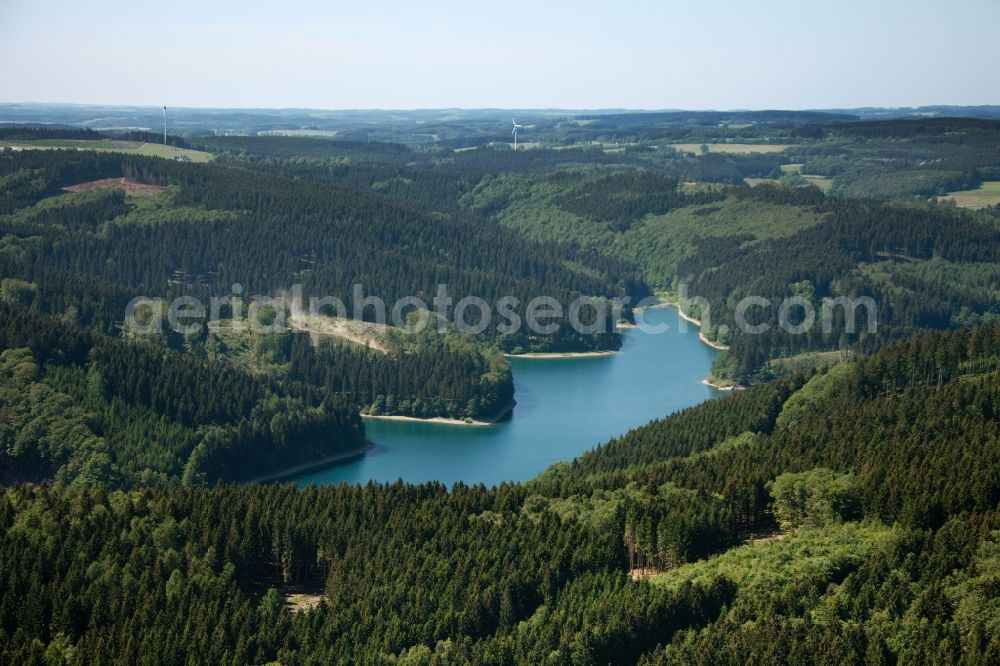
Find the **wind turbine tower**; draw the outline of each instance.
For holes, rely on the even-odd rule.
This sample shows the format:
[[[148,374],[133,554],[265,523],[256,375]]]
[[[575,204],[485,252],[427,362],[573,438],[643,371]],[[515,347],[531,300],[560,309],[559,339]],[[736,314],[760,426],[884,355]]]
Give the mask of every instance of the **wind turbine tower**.
[[[167,145],[167,109],[165,105],[163,107],[163,141],[164,145]]]
[[[517,124],[515,120],[512,117],[512,121],[513,127],[512,133],[514,140],[514,146],[513,148],[515,152],[517,149],[517,133],[518,129],[525,126]]]

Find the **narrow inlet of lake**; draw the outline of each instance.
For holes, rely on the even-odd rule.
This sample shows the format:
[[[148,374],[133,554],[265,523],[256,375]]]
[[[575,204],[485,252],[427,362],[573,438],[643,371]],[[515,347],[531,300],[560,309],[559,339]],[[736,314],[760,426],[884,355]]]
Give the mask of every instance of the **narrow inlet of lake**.
[[[699,340],[697,327],[681,321],[675,308],[655,308],[640,313],[648,327],[667,325],[665,332],[653,333],[638,328],[625,330],[622,350],[612,356],[563,359],[511,359],[517,405],[510,420],[488,427],[365,419],[368,439],[376,445],[363,458],[323,470],[306,473],[293,480],[299,484],[365,483],[370,480],[389,482],[399,479],[415,483],[434,480],[450,485],[459,480],[467,484],[530,480],[555,461],[568,461],[593,447],[650,421],[722,394],[702,383],[717,353]]]

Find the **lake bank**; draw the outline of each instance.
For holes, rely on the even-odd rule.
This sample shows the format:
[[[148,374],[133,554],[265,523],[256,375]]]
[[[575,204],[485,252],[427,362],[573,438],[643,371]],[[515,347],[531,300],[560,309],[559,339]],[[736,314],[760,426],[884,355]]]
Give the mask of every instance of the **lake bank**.
[[[311,483],[328,484],[406,481],[412,484],[433,481],[451,485],[458,482],[489,485],[532,479],[554,462],[570,460],[593,448],[636,427],[724,393],[702,383],[718,352],[699,341],[696,328],[683,326],[675,308],[662,308],[645,313],[647,324],[666,326],[667,334],[657,334],[638,328],[622,331],[622,349],[616,354],[585,358],[511,358],[517,405],[510,417],[491,427],[457,427],[452,423],[438,423],[406,419],[365,419],[366,436],[376,447],[362,457],[318,471],[304,473],[294,479],[303,488]]]
[[[618,352],[611,349],[607,351],[573,352],[532,352],[520,354],[504,354],[505,358],[512,359],[565,359],[586,358],[605,357],[614,355]]]
[[[698,337],[702,343],[718,351],[724,351],[729,349],[729,346],[714,342],[708,339],[701,330],[701,321],[698,320],[684,313],[679,304],[675,303],[667,303],[668,306],[676,308],[678,314],[680,318],[699,327]],[[716,390],[723,391],[728,391],[741,390],[747,387],[732,382],[723,384],[722,381],[709,374],[706,378],[702,380],[702,383]]]
[[[496,422],[471,419],[466,420],[441,417],[434,417],[426,418],[396,415],[377,415],[361,414],[362,418],[376,420],[408,422],[427,423],[462,426],[488,426],[495,425]]]
[[[685,321],[693,324],[699,328],[698,336],[701,342],[710,347],[718,351],[725,351],[729,349],[728,345],[710,340],[702,331],[702,322],[684,312],[679,302],[672,300],[664,294],[657,294],[657,298],[661,299],[660,303],[635,309],[641,311],[667,307],[676,309],[679,317]]]
[[[362,414],[362,419],[370,419],[392,421],[425,423],[466,426],[491,426],[496,425],[509,417],[517,403],[513,400],[495,416],[483,419],[458,419],[443,417],[435,417],[425,418],[397,415],[378,415]]]
[[[666,294],[658,294],[657,298],[661,299],[661,302],[653,305],[636,308],[636,312],[668,308],[675,310],[679,318],[698,327],[698,338],[701,343],[717,351],[728,351],[729,346],[709,340],[702,331],[702,322],[684,312],[679,303],[672,300]],[[741,390],[747,387],[736,383],[716,378],[710,373],[700,382],[706,386],[718,391],[728,391]]]
[[[701,381],[703,384],[719,391],[728,391],[743,390],[748,387],[737,384],[729,383],[731,384],[724,384],[716,383],[710,375]]]
[[[704,333],[699,329],[699,339],[705,344],[719,351],[725,351],[729,349],[729,346],[721,343],[715,342],[706,337]],[[684,320],[697,326],[701,329],[702,325],[701,321],[690,316],[683,312],[683,311],[679,304],[670,303],[669,306],[676,308],[679,316]]]
[[[293,479],[303,474],[318,472],[336,465],[346,463],[362,457],[369,451],[374,448],[374,444],[367,440],[362,447],[287,468],[242,482],[246,484],[255,483],[266,483]]]

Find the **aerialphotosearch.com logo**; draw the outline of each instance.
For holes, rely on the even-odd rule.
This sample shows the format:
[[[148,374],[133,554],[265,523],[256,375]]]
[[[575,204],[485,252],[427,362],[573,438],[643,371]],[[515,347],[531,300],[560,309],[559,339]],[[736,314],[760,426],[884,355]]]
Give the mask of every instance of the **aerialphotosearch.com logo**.
[[[491,303],[477,296],[467,296],[455,302],[446,285],[440,283],[430,304],[418,296],[404,296],[389,305],[379,296],[366,295],[362,284],[351,285],[350,310],[342,299],[332,296],[310,297],[305,307],[302,284],[276,295],[255,295],[246,300],[241,284],[233,284],[230,295],[210,298],[208,305],[193,296],[179,296],[168,303],[162,298],[137,297],[127,305],[124,319],[125,329],[134,335],[150,335],[164,332],[165,323],[175,334],[199,335],[207,322],[209,330],[217,330],[225,321],[234,332],[248,330],[262,335],[282,333],[293,327],[310,332],[314,346],[323,336],[305,324],[317,317],[360,320],[380,325],[391,325],[405,333],[420,333],[433,323],[440,331],[452,326],[468,334],[481,334],[492,327],[503,336],[528,332],[540,336],[553,335],[565,327],[582,336],[613,332],[632,303],[629,297],[605,298],[582,295],[565,306],[553,296],[538,296],[525,303],[513,296],[504,296]],[[817,311],[810,300],[798,295],[776,301],[758,296],[748,296],[737,303],[732,317],[738,331],[756,336],[771,331],[773,308],[777,306],[777,326],[791,335],[808,333],[817,323]],[[819,319],[823,334],[833,331],[835,315],[840,312],[845,333],[856,333],[859,311],[864,310],[863,322],[869,334],[876,332],[878,308],[873,298],[842,296],[821,301]],[[697,313],[702,330],[712,330],[711,305],[705,297],[689,297],[686,285],[680,285],[679,300],[685,311]],[[672,330],[665,322],[647,322],[643,310],[665,304],[651,296],[634,303],[635,326],[644,332],[658,334]],[[714,332],[721,336],[729,335],[729,328],[723,323]],[[687,331],[687,319],[682,318],[677,330]]]

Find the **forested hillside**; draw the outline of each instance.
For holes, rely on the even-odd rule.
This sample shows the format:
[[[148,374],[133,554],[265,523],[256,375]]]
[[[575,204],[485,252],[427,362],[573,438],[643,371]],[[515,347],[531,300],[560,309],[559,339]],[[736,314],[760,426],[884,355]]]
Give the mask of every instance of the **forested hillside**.
[[[115,339],[60,320],[30,312],[19,306],[0,303],[0,375],[3,379],[0,469],[6,481],[55,479],[73,486],[123,485],[184,480],[186,484],[245,479],[296,464],[363,450],[365,432],[353,403],[341,396],[292,381],[277,381],[238,370],[229,362],[200,360],[148,344]]]
[[[797,146],[789,152],[794,162],[802,163],[802,173],[832,177],[834,192],[845,197],[888,199],[919,196],[926,197],[972,188],[982,182],[1000,179],[1000,148],[997,144],[1000,121],[971,118],[926,118],[889,121],[848,123],[800,128],[799,134],[825,137],[818,145]]]
[[[3,181],[0,260],[4,299],[117,336],[128,303],[139,295],[165,299],[191,295],[208,304],[210,297],[232,297],[231,286],[237,283],[245,297],[283,294],[294,284],[301,284],[305,297],[339,297],[350,314],[355,309],[353,284],[391,304],[398,298],[417,296],[429,303],[439,284],[445,284],[454,303],[471,294],[493,302],[503,296],[519,299],[516,313],[523,318],[525,305],[537,295],[551,296],[566,304],[579,295],[607,297],[644,295],[646,287],[619,262],[563,243],[536,243],[490,225],[475,224],[460,215],[436,216],[381,195],[326,182],[321,169],[294,176],[280,170],[182,164],[115,154],[55,151],[0,154]],[[564,351],[617,348],[620,342],[610,317],[603,322],[604,333],[579,334],[564,319],[552,335],[536,335],[527,329],[500,336],[494,322],[475,343],[408,345],[405,351],[384,355],[342,347],[337,352],[308,350],[292,337],[264,344],[285,375],[348,396],[365,411],[426,417],[479,418],[500,415],[512,405],[513,385],[506,364],[490,346],[507,351]],[[126,194],[113,188],[65,192],[63,187],[116,177],[154,189],[153,193]],[[204,325],[199,333],[182,338],[168,331],[153,339],[171,348],[198,351],[210,346],[210,332]],[[374,318],[378,311],[367,306],[360,316]]]
[[[746,245],[737,238],[702,242],[695,254],[679,264],[678,271],[689,292],[708,300],[711,310],[709,334],[732,345],[716,363],[715,374],[745,382],[770,375],[769,360],[819,350],[849,349],[865,352],[920,329],[940,329],[1000,318],[1000,296],[994,277],[1000,261],[1000,225],[990,216],[947,209],[831,200],[814,207],[822,222],[787,237]],[[749,325],[767,324],[766,333],[741,334],[731,304],[747,296],[759,296],[779,305],[782,299],[798,295],[812,306],[819,323],[825,300],[842,296],[873,299],[878,308],[872,312],[859,307],[853,331],[849,331],[843,308],[832,309],[833,320],[825,331],[820,324],[805,333],[790,332],[779,325],[779,306],[748,310]],[[795,310],[791,324],[802,322],[802,310]],[[700,308],[692,308],[696,317],[702,315]],[[869,327],[870,319],[877,318],[877,325]]]
[[[1000,219],[996,206],[963,210],[937,196],[998,180],[1000,132],[995,122],[970,119],[864,121],[842,114],[784,112],[680,114],[670,112],[539,119],[529,148],[512,150],[491,122],[433,116],[418,128],[352,121],[336,138],[184,135],[171,143],[213,152],[212,163],[197,164],[91,150],[4,150],[0,160],[0,662],[36,664],[771,664],[990,664],[1000,662]],[[506,353],[617,350],[622,342],[609,313],[604,333],[580,333],[564,322],[550,335],[489,330],[472,336],[449,324],[414,334],[378,324],[371,306],[352,321],[355,283],[390,303],[408,295],[430,300],[444,282],[452,299],[517,297],[519,316],[535,296],[641,299],[655,292],[703,321],[705,339],[726,346],[713,365],[714,380],[747,387],[636,428],[526,482],[495,486],[391,483],[313,487],[245,482],[280,475],[284,469],[358,457],[368,448],[361,414],[487,420],[507,413],[517,397]],[[217,326],[137,335],[122,324],[132,298],[281,296],[297,282],[307,296],[337,296],[350,314],[336,318],[298,312],[274,331],[242,330],[238,306],[224,306]],[[800,334],[781,330],[776,307],[754,309],[750,321],[770,328],[756,335],[739,330],[735,307],[746,296],[800,299],[818,312],[835,297],[873,298],[877,328],[863,309],[852,333],[843,313]],[[106,141],[112,136],[70,127],[0,129],[0,140]]]
[[[202,167],[128,158],[119,169],[142,180],[171,185],[169,200],[128,212],[132,204],[107,195],[30,204],[81,174],[118,175],[115,159],[39,154],[9,156],[7,206],[18,232],[7,233],[8,259],[22,259],[6,272],[37,286],[60,311],[70,306],[86,322],[110,331],[122,306],[140,285],[167,285],[167,293],[205,294],[236,282],[255,293],[275,289],[274,280],[302,282],[308,291],[335,295],[351,307],[350,285],[357,278],[389,300],[404,294],[432,294],[436,283],[447,282],[457,297],[473,292],[487,299],[545,293],[565,302],[580,294],[639,298],[653,291],[707,298],[712,305],[706,336],[731,348],[715,365],[714,382],[746,385],[813,363],[817,352],[867,352],[915,330],[971,324],[998,316],[997,262],[989,250],[966,252],[944,237],[992,237],[998,224],[995,211],[955,212],[949,206],[927,205],[927,197],[990,183],[1000,165],[1000,132],[995,121],[964,118],[847,122],[848,118],[773,115],[756,117],[751,128],[713,127],[704,117],[687,126],[671,115],[644,118],[657,131],[619,136],[617,142],[514,153],[491,146],[454,150],[383,143],[280,136],[198,138],[193,144],[217,152],[220,166]],[[850,333],[838,317],[827,331],[790,335],[776,328],[778,307],[754,315],[772,326],[766,335],[744,336],[734,324],[734,305],[746,294],[770,299],[805,298],[818,312],[828,298],[870,296],[878,302],[878,333],[868,334],[866,314]],[[564,351],[616,348],[616,335],[580,336],[564,325],[553,336],[490,336],[505,351]],[[83,275],[101,294],[83,299],[60,293],[62,286]],[[638,118],[617,116],[586,123],[588,133],[612,126],[636,131]],[[88,262],[61,249],[85,242]],[[548,137],[569,142],[568,125],[556,125]],[[137,252],[138,260],[122,266],[114,257]],[[871,203],[870,199],[906,199],[908,205]],[[699,306],[681,303],[695,318],[703,315]],[[826,195],[804,184],[825,183]],[[400,265],[400,273],[371,268]],[[41,136],[44,130],[6,130]]]
[[[917,330],[954,328],[1000,317],[996,232],[1000,225],[996,206],[964,211],[932,197],[954,190],[974,191],[1000,168],[1000,131],[993,121],[939,119],[799,127],[780,137],[789,143],[779,152],[752,152],[763,144],[740,144],[732,149],[751,152],[730,154],[725,143],[706,144],[701,154],[656,150],[613,165],[564,165],[542,177],[512,171],[484,176],[461,199],[466,208],[538,240],[568,239],[635,266],[651,289],[674,301],[696,318],[706,320],[705,335],[731,349],[721,356],[712,373],[716,383],[748,385],[814,362],[817,352],[869,352]],[[862,310],[851,332],[841,309],[825,331],[818,324],[805,333],[788,333],[777,326],[781,301],[793,297],[806,300],[818,317],[828,299],[872,297],[878,306],[873,316]],[[745,335],[735,322],[737,305],[747,296],[767,299],[774,306],[750,309],[749,325],[768,324],[766,333]],[[706,177],[703,166],[711,160],[737,171],[734,179]],[[803,313],[796,308],[791,325],[800,323]],[[709,312],[696,299],[708,299]],[[861,182],[875,189],[860,191]],[[819,166],[838,163],[843,169]]]
[[[277,292],[299,282],[307,295],[338,297],[353,312],[353,284],[362,284],[367,295],[377,295],[390,304],[405,296],[423,295],[429,302],[439,284],[446,284],[455,301],[472,294],[493,303],[503,295],[518,298],[522,316],[526,302],[542,293],[567,304],[578,295],[611,297],[642,294],[642,286],[619,262],[568,245],[535,243],[493,226],[475,224],[467,219],[433,216],[376,194],[258,170],[172,163],[161,160],[81,152],[27,151],[0,156],[0,175],[6,183],[0,205],[2,232],[11,250],[3,254],[3,274],[37,284],[42,303],[52,312],[74,307],[82,321],[109,331],[120,320],[130,296],[145,290],[167,298],[184,293],[202,298],[227,294],[231,285],[239,283],[248,294]],[[68,185],[94,179],[123,176],[151,184],[173,186],[170,204],[177,212],[157,215],[145,223],[141,216],[115,221],[122,211],[111,207],[102,227],[78,228],[80,203],[73,196],[38,220],[35,212],[21,210]],[[566,323],[548,340],[532,340],[530,344],[590,348],[614,345],[614,333],[592,338],[576,335]],[[84,295],[71,296],[66,286],[80,283],[91,285]],[[529,344],[524,337],[505,341],[505,345]],[[56,223],[56,214],[73,221]]]
[[[573,464],[560,464],[533,483],[494,488],[403,484],[299,489],[281,485],[120,491],[59,485],[9,487],[0,502],[5,593],[0,618],[6,661],[29,661],[56,654],[72,662],[132,663],[144,654],[151,663],[183,663],[192,651],[216,663],[612,663],[896,663],[993,663],[1000,655],[994,576],[997,563],[1000,433],[1000,328],[985,326],[953,333],[924,335],[892,345],[869,359],[810,376],[790,378],[699,406],[611,442]],[[323,593],[319,606],[302,612],[283,607],[282,594]],[[772,535],[750,546],[738,545],[747,535]]]

